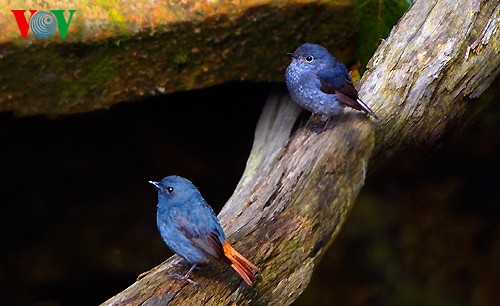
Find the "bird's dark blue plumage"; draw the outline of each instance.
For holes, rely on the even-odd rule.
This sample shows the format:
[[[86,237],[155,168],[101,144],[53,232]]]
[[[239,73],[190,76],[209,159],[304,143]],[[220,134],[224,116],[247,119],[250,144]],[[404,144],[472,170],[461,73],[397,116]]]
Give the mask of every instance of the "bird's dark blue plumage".
[[[317,75],[320,80],[320,81],[323,85],[323,81],[328,87],[339,89],[337,88],[340,88],[346,84],[346,79],[347,81],[350,77],[347,72],[347,70],[343,72],[341,68],[339,72],[339,70],[336,70],[332,68],[333,69],[327,69],[321,70],[317,72]]]
[[[195,265],[208,263],[213,260],[228,264],[236,270],[249,285],[253,285],[258,268],[240,254],[230,245],[214,212],[204,199],[197,188],[187,179],[177,176],[167,176],[159,182],[150,181],[158,190],[157,225],[162,238],[170,249],[193,265],[193,267],[184,278],[187,279]]]
[[[341,112],[345,105],[358,110],[362,111],[377,118],[375,113],[359,99],[357,91],[354,86],[350,75],[345,65],[332,56],[324,47],[314,44],[306,43],[297,48],[295,52],[287,54],[292,57],[292,61],[286,69],[286,84],[291,97],[296,103],[313,113],[330,117]]]

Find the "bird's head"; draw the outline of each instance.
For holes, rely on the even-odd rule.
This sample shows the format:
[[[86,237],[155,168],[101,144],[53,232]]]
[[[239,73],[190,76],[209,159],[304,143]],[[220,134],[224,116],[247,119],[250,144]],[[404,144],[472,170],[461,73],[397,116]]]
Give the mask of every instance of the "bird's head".
[[[334,59],[327,50],[323,47],[317,44],[305,43],[300,46],[293,52],[288,53],[286,54],[292,57],[292,64],[308,70],[319,70],[327,68],[332,65]]]
[[[198,189],[187,179],[177,176],[167,176],[158,182],[154,181],[148,181],[157,188],[158,192],[158,197],[159,201],[165,201],[171,203],[177,203],[190,202],[191,198],[200,196]]]

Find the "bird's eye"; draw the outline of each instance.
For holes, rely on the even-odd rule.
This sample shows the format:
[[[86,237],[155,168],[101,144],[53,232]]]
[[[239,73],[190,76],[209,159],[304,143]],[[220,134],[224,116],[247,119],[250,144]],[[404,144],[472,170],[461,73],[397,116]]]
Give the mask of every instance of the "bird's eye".
[[[169,194],[171,194],[174,190],[174,188],[172,187],[168,187],[164,190]]]
[[[308,62],[312,62],[314,59],[314,57],[310,55],[308,56],[304,59]]]

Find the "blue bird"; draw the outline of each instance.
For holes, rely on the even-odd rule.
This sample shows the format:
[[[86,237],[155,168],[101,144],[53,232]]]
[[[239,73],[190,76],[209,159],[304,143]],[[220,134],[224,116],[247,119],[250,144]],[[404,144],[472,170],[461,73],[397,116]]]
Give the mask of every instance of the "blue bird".
[[[157,226],[162,238],[171,250],[189,262],[192,266],[185,276],[171,275],[178,278],[197,284],[188,278],[197,265],[205,264],[211,261],[217,261],[231,266],[243,279],[248,285],[252,286],[256,278],[256,274],[260,272],[258,268],[233,248],[227,240],[220,224],[214,212],[204,199],[198,189],[187,179],[177,176],[167,176],[159,182],[148,181],[158,189]]]
[[[305,43],[297,48],[295,52],[286,54],[293,58],[286,70],[286,84],[292,100],[302,107],[316,114],[328,117],[338,114],[343,110],[344,106],[348,106],[352,108],[366,113],[378,119],[378,116],[359,98],[357,90],[355,89],[350,75],[345,65],[332,56],[325,48],[317,44]]]

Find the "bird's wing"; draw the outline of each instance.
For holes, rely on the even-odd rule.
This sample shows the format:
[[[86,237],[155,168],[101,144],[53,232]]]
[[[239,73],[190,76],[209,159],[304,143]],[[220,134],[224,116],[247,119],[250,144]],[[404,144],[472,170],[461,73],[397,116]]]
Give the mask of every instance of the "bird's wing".
[[[221,261],[230,263],[229,259],[224,255],[222,244],[219,239],[215,232],[210,232],[209,234],[204,236],[198,237],[194,237],[190,239],[193,243],[196,246],[202,250],[207,254],[216,259]]]
[[[217,260],[224,261],[228,261],[227,257],[224,254],[222,244],[219,238],[221,234],[222,229],[221,229],[217,219],[211,210],[208,210],[199,208],[192,211],[188,214],[181,216],[177,216],[177,220],[179,225],[179,231],[198,248],[211,257]]]
[[[356,101],[359,99],[358,94],[352,83],[348,74],[341,71],[340,72],[335,69],[327,69],[316,72],[321,84],[320,90],[328,94],[336,94],[338,101],[348,106],[357,110],[363,110],[362,106]]]
[[[376,119],[379,117],[359,98],[358,93],[354,86],[351,78],[345,67],[341,70],[337,69],[327,69],[316,72],[321,84],[320,90],[328,94],[335,94],[338,101],[354,109],[359,110],[371,115]]]

